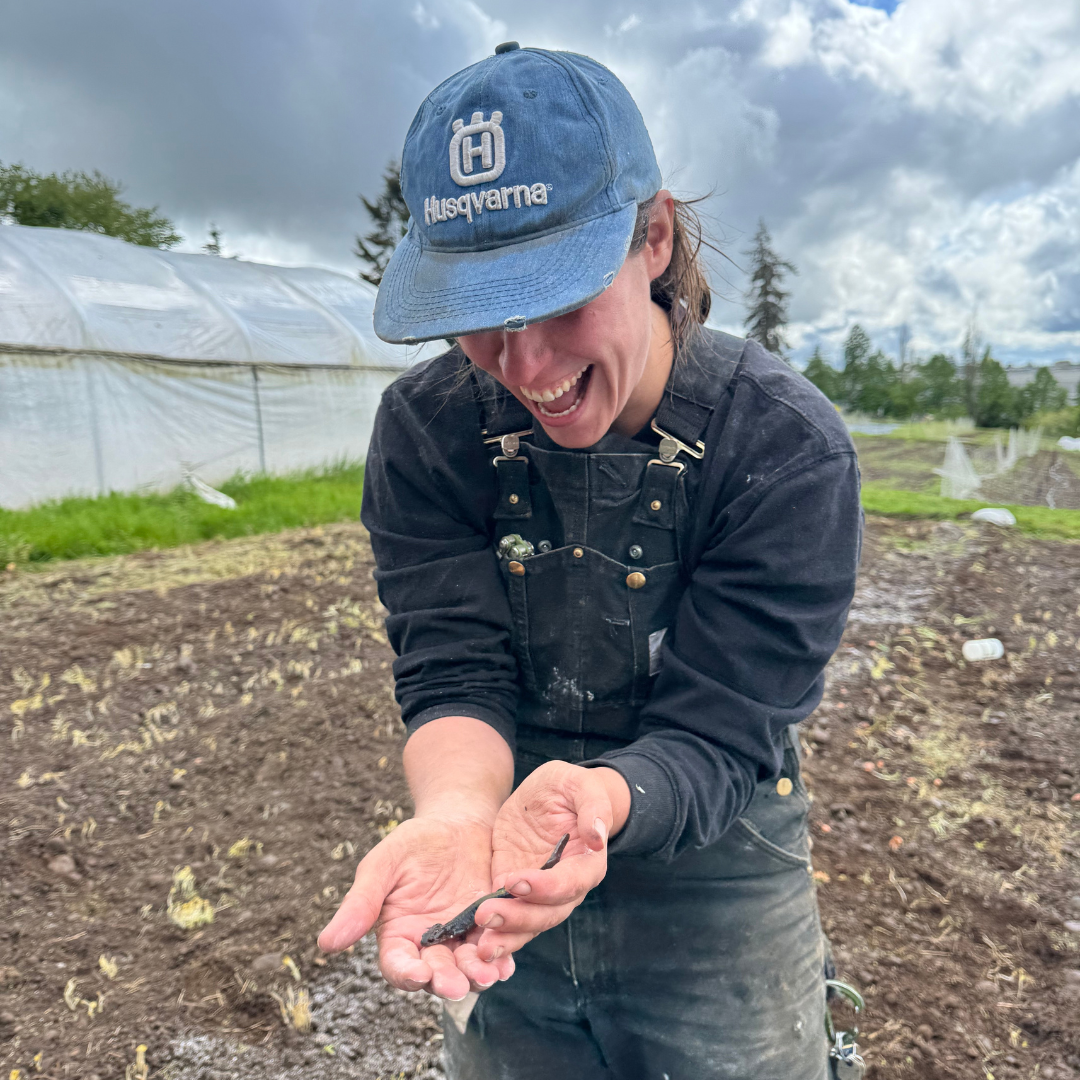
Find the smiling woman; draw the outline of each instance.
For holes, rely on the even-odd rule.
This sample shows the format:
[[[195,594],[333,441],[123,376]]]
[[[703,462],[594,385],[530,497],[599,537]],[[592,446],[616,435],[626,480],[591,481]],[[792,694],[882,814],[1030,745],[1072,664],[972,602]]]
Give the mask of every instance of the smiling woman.
[[[825,1039],[825,950],[808,863],[807,806],[793,726],[813,711],[853,593],[860,534],[857,469],[850,440],[834,409],[811,385],[758,345],[703,328],[710,301],[694,212],[663,188],[649,136],[634,101],[612,73],[586,57],[508,44],[433,90],[416,116],[403,149],[402,187],[413,221],[386,270],[374,313],[377,333],[395,342],[456,338],[452,351],[401,376],[383,395],[367,465],[362,518],[370,531],[408,741],[403,759],[417,811],[362,860],[352,889],[319,940],[325,949],[345,949],[377,924],[382,974],[397,987],[470,1002],[448,1013],[445,1062],[451,1078],[793,1077],[824,1080],[832,1065]],[[565,857],[550,869],[536,869],[565,835]]]

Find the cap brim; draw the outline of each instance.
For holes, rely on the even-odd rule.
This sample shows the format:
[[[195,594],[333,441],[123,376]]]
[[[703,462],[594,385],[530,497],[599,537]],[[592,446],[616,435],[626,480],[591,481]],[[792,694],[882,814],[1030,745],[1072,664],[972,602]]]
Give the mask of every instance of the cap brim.
[[[625,261],[637,215],[637,205],[632,203],[615,212],[557,232],[481,252],[443,252],[420,246],[417,229],[412,226],[393,254],[380,285],[374,311],[374,330],[386,342],[406,344],[507,328],[517,329],[580,308],[606,290]]]

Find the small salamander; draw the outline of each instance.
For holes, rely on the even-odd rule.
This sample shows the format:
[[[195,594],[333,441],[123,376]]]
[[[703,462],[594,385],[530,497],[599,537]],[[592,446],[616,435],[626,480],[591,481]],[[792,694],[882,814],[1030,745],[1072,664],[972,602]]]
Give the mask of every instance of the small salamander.
[[[475,926],[475,915],[480,905],[488,899],[500,899],[513,898],[513,894],[504,888],[479,898],[451,919],[445,924],[437,923],[428,928],[421,937],[421,947],[431,946],[462,937]],[[548,859],[540,869],[545,870],[553,868],[560,860],[569,838],[569,834],[564,834]]]

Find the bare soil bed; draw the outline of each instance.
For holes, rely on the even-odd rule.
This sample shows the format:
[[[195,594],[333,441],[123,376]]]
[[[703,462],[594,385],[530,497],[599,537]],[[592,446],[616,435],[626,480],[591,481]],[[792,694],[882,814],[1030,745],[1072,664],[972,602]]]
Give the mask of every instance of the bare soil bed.
[[[402,738],[365,533],[350,524],[0,576],[0,824],[0,1063],[4,1076],[121,1080],[171,1080],[439,1077],[440,1014],[430,998],[391,991],[379,978],[370,941],[342,957],[321,957],[313,941],[350,882],[355,861],[411,810],[399,765]],[[843,974],[868,992],[862,1045],[876,1076],[1080,1078],[1080,751],[1080,545],[1041,542],[984,527],[870,521],[861,587],[822,707],[806,725],[807,773],[814,795],[815,861],[823,914]],[[981,636],[999,636],[1008,650],[1004,660],[965,666],[960,643]]]

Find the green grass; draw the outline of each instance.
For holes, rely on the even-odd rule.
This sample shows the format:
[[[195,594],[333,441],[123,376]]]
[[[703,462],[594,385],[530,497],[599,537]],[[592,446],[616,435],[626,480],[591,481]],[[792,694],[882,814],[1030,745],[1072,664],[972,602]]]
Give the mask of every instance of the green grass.
[[[862,502],[867,513],[908,518],[951,520],[968,516],[974,511],[989,505],[1006,505],[1016,518],[1018,529],[1024,533],[1047,538],[1073,540],[1080,539],[1080,510],[1052,510],[1048,507],[990,503],[977,500],[954,500],[931,494],[897,489],[880,483],[868,482],[862,486]]]
[[[121,554],[149,548],[168,548],[214,538],[225,538],[274,532],[287,528],[358,519],[364,468],[361,463],[347,462],[281,477],[238,475],[218,487],[237,501],[236,511],[208,505],[183,486],[162,494],[113,494],[95,498],[67,498],[16,511],[0,509],[0,570],[8,563],[37,563],[88,556]]]
[[[69,498],[18,511],[0,510],[0,568],[9,563],[20,564],[175,547],[204,540],[276,532],[282,529],[358,519],[364,466],[358,463],[342,463],[322,469],[285,476],[238,476],[218,486],[239,503],[234,512],[206,504],[183,486],[163,494],[113,494],[97,498]],[[868,513],[894,517],[948,520],[963,518],[989,503],[977,500],[951,500],[932,493],[898,489],[889,482],[867,480],[862,489],[863,506]],[[1080,540],[1080,510],[1051,510],[1047,507],[1009,505],[1021,532],[1041,537],[1069,540]]]

